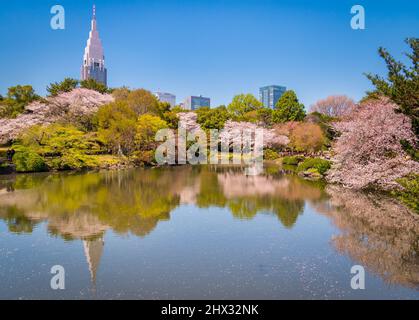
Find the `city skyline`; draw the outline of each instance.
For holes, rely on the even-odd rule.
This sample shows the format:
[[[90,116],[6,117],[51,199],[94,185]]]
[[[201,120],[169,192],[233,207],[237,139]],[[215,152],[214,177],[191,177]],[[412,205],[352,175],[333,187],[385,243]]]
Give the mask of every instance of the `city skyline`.
[[[371,87],[363,72],[384,73],[385,67],[377,55],[377,47],[383,46],[396,54],[407,50],[403,40],[418,30],[419,24],[415,16],[419,5],[405,1],[396,7],[367,1],[363,2],[366,12],[366,30],[354,30],[350,28],[350,8],[354,4],[347,0],[332,4],[321,1],[314,4],[303,1],[251,1],[237,2],[203,1],[197,2],[157,1],[152,4],[145,1],[94,1],[99,15],[102,40],[107,53],[107,66],[113,75],[108,81],[109,87],[127,86],[133,88],[144,88],[153,92],[160,91],[175,93],[180,99],[195,94],[211,97],[212,105],[228,104],[234,95],[241,93],[251,93],[257,97],[259,87],[269,83],[285,85],[289,89],[293,89],[307,108],[317,100],[332,94],[345,94],[357,100]],[[55,4],[49,1],[32,2],[21,0],[2,4],[0,33],[7,44],[0,52],[0,68],[8,77],[0,77],[0,93],[4,95],[8,87],[18,84],[31,84],[40,95],[45,95],[47,84],[69,77],[79,78],[80,51],[85,43],[85,38],[90,19],[93,1],[64,1],[60,3],[66,10],[66,30],[52,30],[49,25],[51,6]]]

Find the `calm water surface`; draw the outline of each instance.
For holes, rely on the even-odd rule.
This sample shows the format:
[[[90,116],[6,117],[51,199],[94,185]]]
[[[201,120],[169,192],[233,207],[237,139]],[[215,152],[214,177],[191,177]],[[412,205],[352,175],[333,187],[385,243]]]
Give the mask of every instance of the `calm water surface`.
[[[419,219],[393,200],[383,196],[354,192],[281,174],[276,168],[267,168],[265,174],[247,177],[239,167],[184,167],[79,173],[39,174],[0,177],[0,299],[49,298],[53,299],[138,298],[152,299],[215,298],[249,299],[378,298],[419,298]],[[352,265],[363,265],[366,271],[365,290],[353,290],[350,285]],[[51,290],[52,265],[62,265],[66,272],[66,290]]]

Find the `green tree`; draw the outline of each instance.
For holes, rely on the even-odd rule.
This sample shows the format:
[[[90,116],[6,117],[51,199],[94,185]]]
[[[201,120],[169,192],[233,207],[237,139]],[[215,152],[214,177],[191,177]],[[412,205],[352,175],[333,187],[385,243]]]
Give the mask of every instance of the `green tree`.
[[[138,89],[130,92],[127,97],[125,101],[126,101],[129,107],[135,111],[137,115],[148,113],[159,114],[159,103],[157,99],[151,92],[144,89]]]
[[[95,80],[90,78],[91,79],[83,80],[80,82],[80,86],[83,88],[84,88],[97,91],[101,93],[107,93],[108,91],[108,89],[106,85]]]
[[[79,82],[78,80],[70,78],[66,78],[63,80],[64,81],[51,83],[47,88],[47,90],[50,96],[56,96],[61,93],[65,92],[69,92],[76,88],[78,86]]]
[[[115,99],[116,100],[126,100],[130,92],[131,92],[129,88],[125,86],[122,87],[113,89],[112,91],[112,95]]]
[[[272,115],[272,119],[274,123],[278,123],[290,121],[302,121],[306,115],[304,105],[300,103],[295,92],[292,90],[287,90],[281,97],[277,102],[275,108]]]
[[[273,110],[269,108],[262,108],[258,110],[257,111],[257,119],[263,124],[267,126],[273,125],[272,124],[272,118]]]
[[[251,94],[241,94],[234,96],[232,102],[228,105],[227,109],[237,120],[241,120],[240,118],[246,113],[257,110],[263,108],[263,107],[262,103]]]
[[[36,100],[41,99],[35,92],[32,86],[28,85],[18,85],[8,88],[7,97],[0,102],[0,118],[5,117],[15,117],[22,112],[27,105]]]
[[[13,157],[13,162],[16,168],[16,172],[34,172],[47,171],[48,168],[43,158],[38,154],[29,149],[25,148],[18,148],[14,147],[16,152]]]
[[[381,77],[370,73],[366,74],[367,78],[371,81],[375,88],[373,92],[367,92],[368,97],[376,97],[382,94],[390,99],[399,106],[398,111],[410,117],[412,124],[412,128],[416,135],[419,135],[419,38],[409,38],[405,40],[413,52],[405,54],[411,61],[411,66],[407,66],[401,62],[396,60],[385,48],[380,47],[378,51],[380,56],[385,62],[388,70],[387,79]]]
[[[167,123],[168,127],[172,129],[176,129],[178,126],[179,119],[176,111],[171,110],[171,106],[169,103],[165,102],[160,102],[159,100],[157,108],[157,115],[163,120]]]
[[[99,137],[104,140],[110,151],[114,153],[125,154],[127,155],[133,152],[135,148],[136,123],[137,115],[133,109],[129,107],[126,101],[117,101],[100,107],[96,116]]]
[[[23,159],[30,157],[37,161],[26,162],[28,169],[40,163],[39,157],[49,158],[49,165],[54,169],[62,170],[71,169],[80,169],[94,167],[98,165],[97,160],[91,155],[103,152],[102,143],[95,134],[89,133],[87,134],[70,125],[64,125],[56,123],[46,126],[35,125],[29,128],[22,133],[19,139],[13,148],[16,150],[16,155],[23,148],[28,155],[24,153],[22,156]],[[22,168],[24,164],[21,159]],[[42,171],[40,169],[32,171]]]
[[[197,121],[201,128],[205,130],[212,129],[217,129],[219,130],[223,128],[225,123],[229,118],[229,113],[224,105],[219,107],[212,109],[208,107],[202,107],[195,111],[197,115]]]
[[[160,129],[164,129],[168,128],[168,124],[163,120],[159,117],[154,115],[148,114],[144,114],[139,117],[137,121],[137,127],[136,142],[140,150],[144,151],[149,150],[153,150],[157,147],[157,143],[155,140],[155,135]]]
[[[35,100],[39,99],[39,97],[35,92],[32,86],[28,85],[20,86],[22,85],[16,85],[18,86],[10,87],[8,90],[7,98],[15,100],[17,103],[21,103],[25,105],[26,105],[30,103]]]

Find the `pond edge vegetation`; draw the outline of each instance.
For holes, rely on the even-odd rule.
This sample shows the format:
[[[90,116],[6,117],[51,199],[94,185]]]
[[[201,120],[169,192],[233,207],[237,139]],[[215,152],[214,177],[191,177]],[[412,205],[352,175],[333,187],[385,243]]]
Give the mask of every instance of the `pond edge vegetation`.
[[[111,89],[93,80],[81,81],[69,78],[51,84],[47,87],[48,97],[39,97],[30,85],[10,87],[6,97],[0,96],[0,120],[4,122],[18,120],[21,115],[29,112],[27,107],[34,103],[48,104],[81,89],[92,90],[103,95],[111,95],[112,101],[98,106],[97,111],[77,114],[67,112],[46,123],[35,124],[21,131],[18,136],[0,150],[0,157],[11,160],[14,166],[6,161],[0,162],[0,171],[33,172],[56,170],[80,170],[155,165],[154,152],[159,144],[154,138],[157,131],[164,128],[177,130],[180,121],[190,121],[186,125],[208,131],[212,129],[225,130],[226,124],[240,128],[249,124],[268,129],[279,137],[286,137],[288,144],[269,145],[264,151],[265,160],[273,162],[306,179],[322,179],[356,189],[373,189],[385,191],[398,198],[415,211],[419,212],[418,152],[419,116],[419,38],[410,38],[406,40],[412,52],[406,55],[411,61],[411,67],[397,61],[383,48],[379,48],[379,54],[385,61],[388,71],[386,78],[370,74],[365,74],[375,87],[358,104],[346,96],[336,95],[325,98],[312,105],[309,114],[293,90],[286,91],[278,101],[274,109],[265,108],[252,94],[237,94],[227,106],[222,105],[215,108],[203,108],[193,111],[184,110],[179,106],[171,108],[169,104],[160,102],[152,93],[144,89],[132,90],[126,87]]]

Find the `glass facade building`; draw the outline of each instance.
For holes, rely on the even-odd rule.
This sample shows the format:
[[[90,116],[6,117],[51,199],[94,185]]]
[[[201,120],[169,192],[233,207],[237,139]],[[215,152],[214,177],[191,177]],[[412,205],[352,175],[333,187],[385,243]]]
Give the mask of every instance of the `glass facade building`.
[[[184,108],[188,110],[195,110],[201,107],[210,107],[210,98],[205,97],[201,96],[190,96],[186,98],[184,104]]]
[[[172,108],[175,107],[176,103],[176,97],[174,94],[163,92],[156,92],[155,95],[161,102],[165,102],[169,103]]]
[[[273,109],[275,106],[277,102],[285,91],[286,91],[286,87],[282,86],[275,85],[271,85],[269,86],[265,86],[260,88],[259,91],[259,99],[265,107]]]

